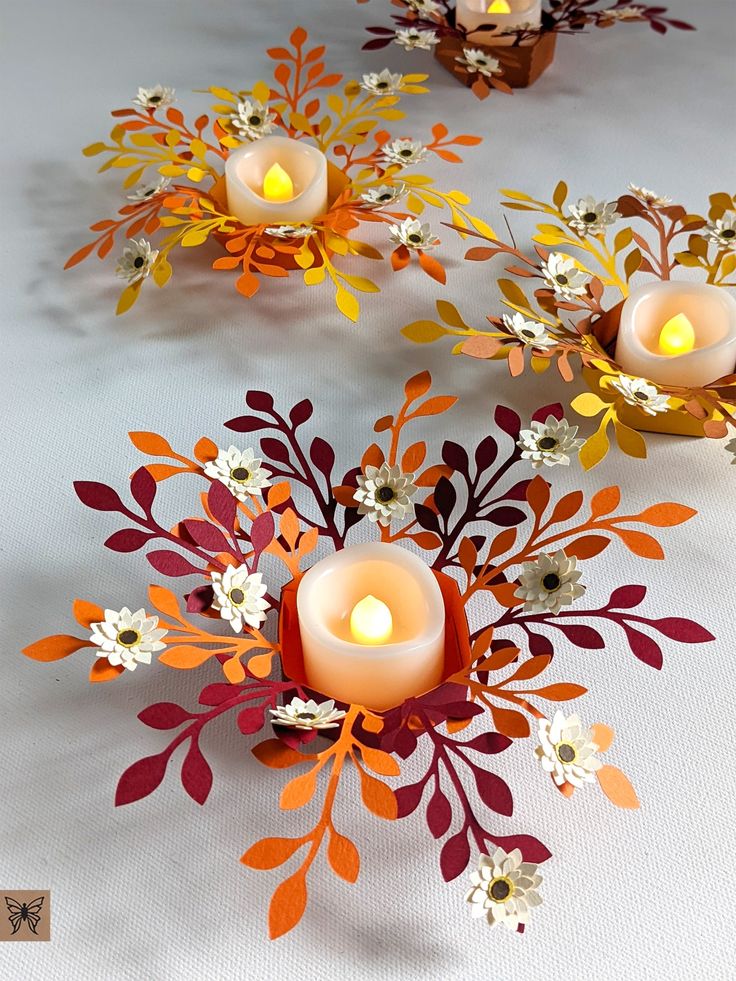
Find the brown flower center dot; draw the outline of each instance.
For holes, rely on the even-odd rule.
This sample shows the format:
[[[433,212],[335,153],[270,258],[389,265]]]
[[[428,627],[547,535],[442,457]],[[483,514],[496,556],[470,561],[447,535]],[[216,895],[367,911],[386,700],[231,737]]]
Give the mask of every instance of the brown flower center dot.
[[[239,482],[244,482],[248,480],[250,476],[248,469],[243,467],[239,467],[231,470],[231,477],[235,480]]]
[[[408,236],[409,241],[413,243],[413,244],[417,244],[421,242],[421,237],[418,233],[413,233]]]
[[[558,284],[563,286],[568,284],[568,277],[563,274],[559,274],[555,276],[555,280]]]
[[[540,439],[538,443],[538,447],[543,450],[550,450],[554,448],[558,445],[557,440],[550,436],[545,436]]]
[[[508,899],[511,893],[511,885],[504,879],[496,879],[491,885],[490,890],[490,894],[493,899],[499,902],[502,902]]]
[[[567,743],[562,743],[556,748],[557,755],[560,761],[567,764],[574,762],[576,756],[576,752],[573,746]]]
[[[583,220],[587,223],[592,223],[596,221],[597,217],[596,213],[589,211],[583,215]]]
[[[561,583],[560,577],[554,573],[547,573],[542,580],[542,584],[545,590],[549,592],[554,592],[560,587]]]
[[[394,498],[394,491],[389,487],[385,486],[380,488],[377,492],[376,496],[381,503],[386,503],[390,501]]]
[[[144,264],[145,259],[141,256],[137,256],[139,257],[136,257],[133,263],[134,267],[140,269]]]
[[[245,595],[244,591],[240,588],[235,587],[229,593],[229,597],[233,604],[237,606],[243,603],[245,599]]]
[[[647,401],[649,397],[646,393],[641,391],[634,392],[634,397],[638,400],[643,402]]]
[[[132,629],[125,629],[118,634],[118,642],[123,646],[129,648],[135,645],[140,640],[140,636],[138,632]]]

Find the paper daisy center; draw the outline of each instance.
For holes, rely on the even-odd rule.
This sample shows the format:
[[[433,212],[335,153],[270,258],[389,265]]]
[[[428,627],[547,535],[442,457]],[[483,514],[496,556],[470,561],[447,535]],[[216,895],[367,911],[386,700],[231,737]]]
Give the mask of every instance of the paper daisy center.
[[[135,268],[139,269],[143,266],[145,261],[142,256],[137,256],[134,260],[133,264]]]
[[[574,762],[577,756],[575,748],[570,743],[561,743],[556,746],[555,750],[558,758],[563,764],[570,764]]]
[[[543,436],[538,442],[538,448],[542,450],[548,451],[554,449],[558,445],[558,441],[554,438],[550,436]]]
[[[231,601],[235,606],[239,606],[243,604],[245,600],[245,594],[244,590],[238,587],[234,587],[236,588],[231,589],[228,596]]]
[[[387,486],[383,486],[377,491],[376,496],[379,501],[383,503],[387,503],[394,498],[394,492],[391,488]]]
[[[404,158],[408,158],[412,156],[412,152],[414,152],[410,149],[406,148],[401,150],[400,149],[399,155]]]
[[[726,229],[721,232],[721,237],[727,239],[731,239],[736,237],[736,230],[732,229]]]
[[[536,335],[532,329],[527,328],[520,331],[521,335],[529,339],[535,339]]]
[[[257,126],[261,124],[262,120],[259,115],[253,114],[248,119],[248,123],[253,126]]]
[[[158,104],[161,100],[162,97],[159,95],[154,95],[150,96],[148,102],[154,104]]]
[[[542,580],[542,585],[547,592],[553,592],[560,588],[561,582],[560,577],[555,573],[547,573]]]
[[[122,647],[131,648],[137,644],[140,640],[140,634],[134,629],[127,628],[121,631],[120,632],[117,637],[117,641]]]
[[[300,712],[296,714],[296,718],[300,720],[313,721],[316,717],[315,713],[309,712]]]
[[[510,880],[504,877],[499,877],[492,881],[488,890],[490,898],[497,903],[504,903],[510,898],[513,892],[513,885]]]
[[[243,467],[235,467],[231,472],[231,478],[238,482],[245,483],[250,477],[250,473],[247,468]]]
[[[412,233],[408,236],[408,240],[413,244],[417,244],[421,242],[421,236],[417,233]]]
[[[378,200],[381,202],[387,202],[391,200],[393,196],[393,194],[389,192],[384,192],[383,194],[379,195]]]
[[[558,284],[563,286],[568,284],[569,281],[567,276],[563,274],[558,274],[555,276],[555,280]]]
[[[597,219],[597,214],[591,211],[587,211],[583,216],[583,221],[587,223],[594,223]]]
[[[645,392],[637,391],[633,393],[636,399],[643,402],[648,401],[649,397]]]

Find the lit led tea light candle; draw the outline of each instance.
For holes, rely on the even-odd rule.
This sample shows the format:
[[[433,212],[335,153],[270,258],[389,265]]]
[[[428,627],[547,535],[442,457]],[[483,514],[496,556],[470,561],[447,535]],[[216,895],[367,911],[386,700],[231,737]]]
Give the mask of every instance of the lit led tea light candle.
[[[541,0],[490,0],[457,0],[456,11],[456,22],[468,32],[468,41],[489,45],[509,45],[515,41],[514,36],[502,35],[508,29],[530,26],[533,30],[541,25]],[[481,31],[475,30],[482,25],[494,25],[493,30]]]
[[[430,690],[441,682],[445,652],[445,609],[440,586],[430,568],[418,556],[392,543],[373,543],[346,548],[316,564],[305,574],[297,588],[296,603],[307,684],[332,699],[364,705],[377,711],[398,705],[408,697]]]
[[[243,145],[229,154],[225,166],[226,191],[230,213],[245,225],[283,225],[308,223],[326,212],[328,205],[328,180],[327,159],[319,149],[307,143],[280,136],[268,136],[251,143]]]
[[[622,307],[614,360],[629,374],[645,378],[662,385],[689,387],[705,386],[736,370],[736,301],[728,290],[708,284],[668,281],[643,286],[633,291]]]

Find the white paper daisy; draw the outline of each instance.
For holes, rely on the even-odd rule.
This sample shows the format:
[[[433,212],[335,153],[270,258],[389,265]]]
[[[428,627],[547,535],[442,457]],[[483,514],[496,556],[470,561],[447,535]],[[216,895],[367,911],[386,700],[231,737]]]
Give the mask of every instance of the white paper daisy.
[[[162,176],[156,180],[148,183],[140,183],[126,196],[128,200],[135,202],[139,202],[151,199],[163,193],[168,187],[170,183],[170,179]]]
[[[379,467],[367,465],[365,473],[357,476],[358,487],[353,498],[359,503],[358,514],[367,515],[371,522],[376,522],[387,527],[393,518],[401,519],[414,514],[414,505],[410,499],[417,489],[413,482],[414,474],[402,474],[398,465],[390,466],[385,462]]]
[[[404,77],[398,73],[391,73],[387,67],[380,72],[364,74],[361,88],[370,93],[376,95],[389,95],[394,94],[400,91]]]
[[[570,227],[583,236],[587,234],[600,234],[622,217],[616,210],[616,202],[596,201],[591,195],[578,200],[576,204],[569,205],[569,209],[571,217],[569,221]]]
[[[315,230],[314,226],[310,225],[282,225],[280,226],[270,226],[265,228],[265,233],[277,238],[284,239],[304,239],[314,234]]]
[[[550,254],[549,258],[541,264],[546,285],[554,290],[555,294],[566,299],[572,299],[585,294],[589,276],[579,268],[570,256],[555,252]]]
[[[393,185],[383,184],[377,187],[370,188],[361,195],[361,199],[373,207],[383,207],[397,203],[403,196],[406,192],[406,186],[402,184]]]
[[[137,94],[132,101],[143,108],[154,109],[160,108],[169,105],[174,101],[175,93],[175,89],[158,84],[150,88],[139,87]]]
[[[707,240],[716,245],[722,249],[732,250],[736,248],[736,214],[729,217],[725,216],[712,222],[708,223],[703,233]]]
[[[514,595],[518,599],[524,601],[524,613],[541,613],[548,612],[557,614],[563,606],[571,605],[576,599],[583,595],[585,587],[578,584],[582,574],[576,567],[576,558],[566,556],[564,550],[558,550],[555,554],[540,553],[536,561],[524,562],[519,578],[520,584]]]
[[[246,501],[250,495],[262,495],[263,489],[271,486],[266,470],[261,467],[261,459],[255,457],[254,451],[250,448],[242,451],[231,445],[227,450],[219,449],[216,459],[206,462],[203,469],[206,475],[223,482],[239,501]]]
[[[235,111],[228,116],[231,125],[238,135],[251,141],[255,141],[272,132],[274,127],[275,114],[257,100],[247,99],[238,103]]]
[[[270,709],[273,724],[287,726],[301,730],[319,730],[339,727],[337,723],[347,715],[345,711],[335,709],[334,699],[319,703],[311,699],[307,701],[294,697],[289,704]]]
[[[544,423],[540,421],[532,421],[529,429],[522,429],[517,444],[522,450],[522,459],[531,461],[533,467],[537,469],[543,466],[569,465],[572,454],[577,453],[584,443],[583,439],[576,438],[578,427],[569,425],[564,418],[559,420],[550,414]]]
[[[512,315],[504,314],[502,319],[507,329],[527,346],[543,351],[555,346],[557,342],[544,325],[535,321],[526,320],[521,313],[516,312]]]
[[[434,0],[407,0],[408,5],[410,8],[418,13],[428,15],[436,14],[441,12],[441,6]]]
[[[406,167],[419,162],[425,158],[428,152],[426,148],[420,141],[412,139],[396,139],[385,145],[382,149],[382,154],[384,158],[388,163]]]
[[[431,250],[439,244],[439,238],[431,232],[430,225],[426,223],[422,224],[419,220],[410,217],[405,219],[400,223],[389,227],[390,239],[396,244],[406,246],[409,250],[422,251]]]
[[[632,5],[615,9],[609,9],[605,11],[605,16],[618,20],[624,21],[631,20],[641,20],[643,8],[639,6]]]
[[[527,923],[530,909],[539,906],[542,900],[537,890],[542,881],[536,864],[523,862],[522,855],[518,848],[508,853],[498,846],[492,856],[480,855],[478,870],[469,875],[472,886],[464,898],[471,904],[471,917],[476,918],[485,918],[490,925],[502,924],[514,932],[519,926]]]
[[[491,56],[483,50],[478,48],[465,47],[461,56],[456,56],[455,61],[463,66],[469,73],[473,74],[478,73],[486,77],[490,77],[500,75],[503,73],[499,60]]]
[[[139,663],[150,664],[154,653],[162,650],[167,646],[161,641],[168,631],[158,628],[159,616],[147,617],[144,608],[133,613],[125,606],[120,611],[106,610],[104,622],[91,623],[90,641],[100,649],[97,653],[97,658],[106,658],[112,666],[121,666],[130,671],[134,671]]]
[[[655,385],[642,378],[631,377],[622,374],[611,382],[612,387],[620,393],[628,404],[638,407],[644,413],[651,416],[668,411],[670,403],[669,396],[659,392]]]
[[[540,720],[538,732],[540,744],[534,751],[543,769],[551,775],[556,785],[560,787],[567,783],[577,788],[595,780],[595,772],[601,768],[603,763],[594,756],[600,747],[592,740],[591,729],[584,730],[580,720],[576,714],[567,718],[558,710],[551,721],[544,719]]]
[[[628,186],[628,190],[641,201],[646,204],[653,207],[664,207],[672,203],[672,197],[659,195],[655,192],[645,187],[641,187],[630,183]]]
[[[213,572],[211,576],[214,593],[212,608],[219,612],[221,618],[228,620],[234,632],[242,632],[244,624],[257,629],[266,619],[266,612],[269,608],[269,603],[264,597],[268,587],[263,583],[261,572],[249,573],[245,564],[237,567],[228,566],[223,574]]]
[[[435,31],[424,29],[407,28],[397,30],[395,36],[394,43],[398,44],[408,51],[415,50],[432,50],[430,49],[439,43],[439,37]]]
[[[131,285],[148,277],[159,254],[158,250],[153,250],[150,242],[143,238],[137,239],[131,239],[125,247],[116,267],[116,275],[120,278],[125,280]]]

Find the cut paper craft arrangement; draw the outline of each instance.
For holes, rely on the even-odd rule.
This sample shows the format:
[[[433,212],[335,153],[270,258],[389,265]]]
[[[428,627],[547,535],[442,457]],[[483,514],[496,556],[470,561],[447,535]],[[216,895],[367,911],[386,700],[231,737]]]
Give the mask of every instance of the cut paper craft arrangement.
[[[632,512],[615,486],[560,496],[531,468],[539,463],[528,443],[534,432],[509,408],[494,409],[495,435],[485,434],[471,452],[449,440],[432,448],[411,432],[453,408],[456,397],[431,393],[431,376],[426,371],[408,380],[398,410],[376,421],[376,440],[343,471],[328,440],[314,433],[313,406],[307,398],[283,413],[266,392],[247,392],[248,412],[225,423],[233,435],[221,442],[200,438],[190,457],[153,432],[131,432],[132,443],[147,456],[159,458],[135,471],[124,499],[107,484],[81,481],[74,486],[84,505],[117,518],[105,546],[121,554],[141,550],[157,574],[185,580],[182,599],[164,585],[150,585],[147,599],[103,595],[73,602],[79,629],[32,643],[24,654],[47,663],[73,655],[93,681],[145,685],[149,672],[196,671],[201,688],[196,708],[163,700],[139,712],[141,723],[164,733],[162,750],[127,767],[117,785],[116,804],[130,804],[152,794],[175,765],[188,796],[204,805],[214,778],[199,741],[207,725],[226,716],[253,744],[252,753],[267,767],[288,771],[279,803],[287,813],[320,799],[317,823],[304,829],[291,814],[280,821],[264,812],[260,839],[246,849],[241,862],[253,869],[282,871],[268,912],[270,937],[279,937],[297,925],[307,905],[307,874],[319,856],[347,883],[357,880],[361,859],[348,822],[335,818],[334,799],[351,794],[342,778],[350,767],[358,774],[362,805],[382,821],[409,818],[439,841],[439,871],[449,883],[472,866],[466,897],[473,915],[521,932],[541,899],[539,866],[551,856],[547,846],[512,823],[513,793],[492,762],[516,740],[531,739],[523,781],[540,772],[538,794],[597,786],[617,807],[638,808],[636,792],[616,764],[633,756],[630,740],[613,752],[613,729],[595,720],[595,709],[557,708],[587,693],[580,680],[568,680],[563,651],[570,645],[609,659],[618,684],[625,684],[629,655],[655,670],[663,664],[659,637],[693,645],[713,640],[711,633],[688,618],[644,612],[646,586],[609,581],[603,603],[585,601],[602,551],[619,548],[622,556],[608,569],[621,569],[626,554],[662,561],[663,548],[651,533],[686,522],[697,512],[681,503],[656,503]],[[191,493],[173,528],[155,516],[171,484]],[[536,412],[533,425],[561,417],[559,405]]]
[[[694,30],[691,24],[666,17],[667,7],[635,4],[622,0],[610,6],[598,6],[598,0],[548,0],[544,8],[538,0],[391,0],[401,12],[392,15],[395,27],[371,27],[367,29],[375,37],[362,46],[369,50],[381,49],[393,43],[408,51],[419,50],[434,51],[435,58],[459,81],[482,100],[494,89],[509,93],[514,89],[531,85],[553,62],[557,35],[581,34],[591,27],[607,28],[622,23],[647,23],[658,33],[665,34],[669,27],[684,30]]]
[[[422,84],[427,75],[393,74],[387,70],[343,83],[342,76],[325,69],[325,46],[309,47],[307,32],[297,27],[290,36],[290,46],[267,50],[275,65],[272,82],[261,81],[243,92],[211,86],[213,118],[204,113],[190,123],[173,104],[174,90],[160,85],[139,89],[132,107],[113,111],[115,122],[108,141],[92,143],[84,155],[106,157],[99,171],[127,170],[123,186],[127,199],[118,216],[91,225],[96,237],[67,260],[67,269],[95,253],[102,260],[112,251],[118,236],[127,239],[116,272],[126,282],[116,310],[122,314],[135,303],[148,277],[162,288],[172,275],[172,251],[200,247],[213,238],[225,252],[211,263],[215,270],[238,270],[237,288],[246,298],[256,294],[263,280],[299,275],[308,286],[330,282],[338,309],[353,322],[360,316],[356,293],[375,293],[380,289],[372,280],[341,269],[355,256],[379,261],[385,256],[376,247],[353,237],[356,230],[381,224],[392,247],[391,266],[398,272],[415,259],[426,274],[443,284],[447,274],[434,252],[440,240],[418,217],[427,205],[446,210],[453,223],[486,233],[489,227],[466,211],[470,198],[459,190],[441,191],[430,177],[415,172],[414,166],[435,156],[448,163],[461,163],[456,147],[478,145],[482,138],[470,135],[451,136],[445,124],[437,123],[426,143],[405,131],[393,135],[386,127],[405,118],[398,106],[403,96],[429,92]]]
[[[641,431],[721,438],[736,428],[736,302],[731,289],[736,285],[736,200],[727,193],[712,193],[707,214],[702,216],[646,188],[629,185],[629,191],[613,202],[586,197],[569,201],[567,184],[559,182],[549,203],[517,190],[505,190],[504,208],[541,214],[545,220],[536,226],[533,255],[493,234],[467,252],[466,259],[483,262],[501,256],[508,264],[497,285],[510,314],[489,314],[490,328],[472,328],[452,304],[438,300],[439,321],[419,320],[404,327],[403,334],[416,343],[431,343],[448,336],[457,340],[452,352],[481,359],[506,360],[512,376],[530,382],[526,369],[539,376],[555,365],[561,377],[569,383],[580,373],[591,390],[573,397],[571,407],[583,417],[599,417],[599,425],[579,452],[586,470],[598,464],[608,453],[612,431],[620,449],[629,456],[645,458],[648,452]],[[734,438],[726,446],[736,451]]]

